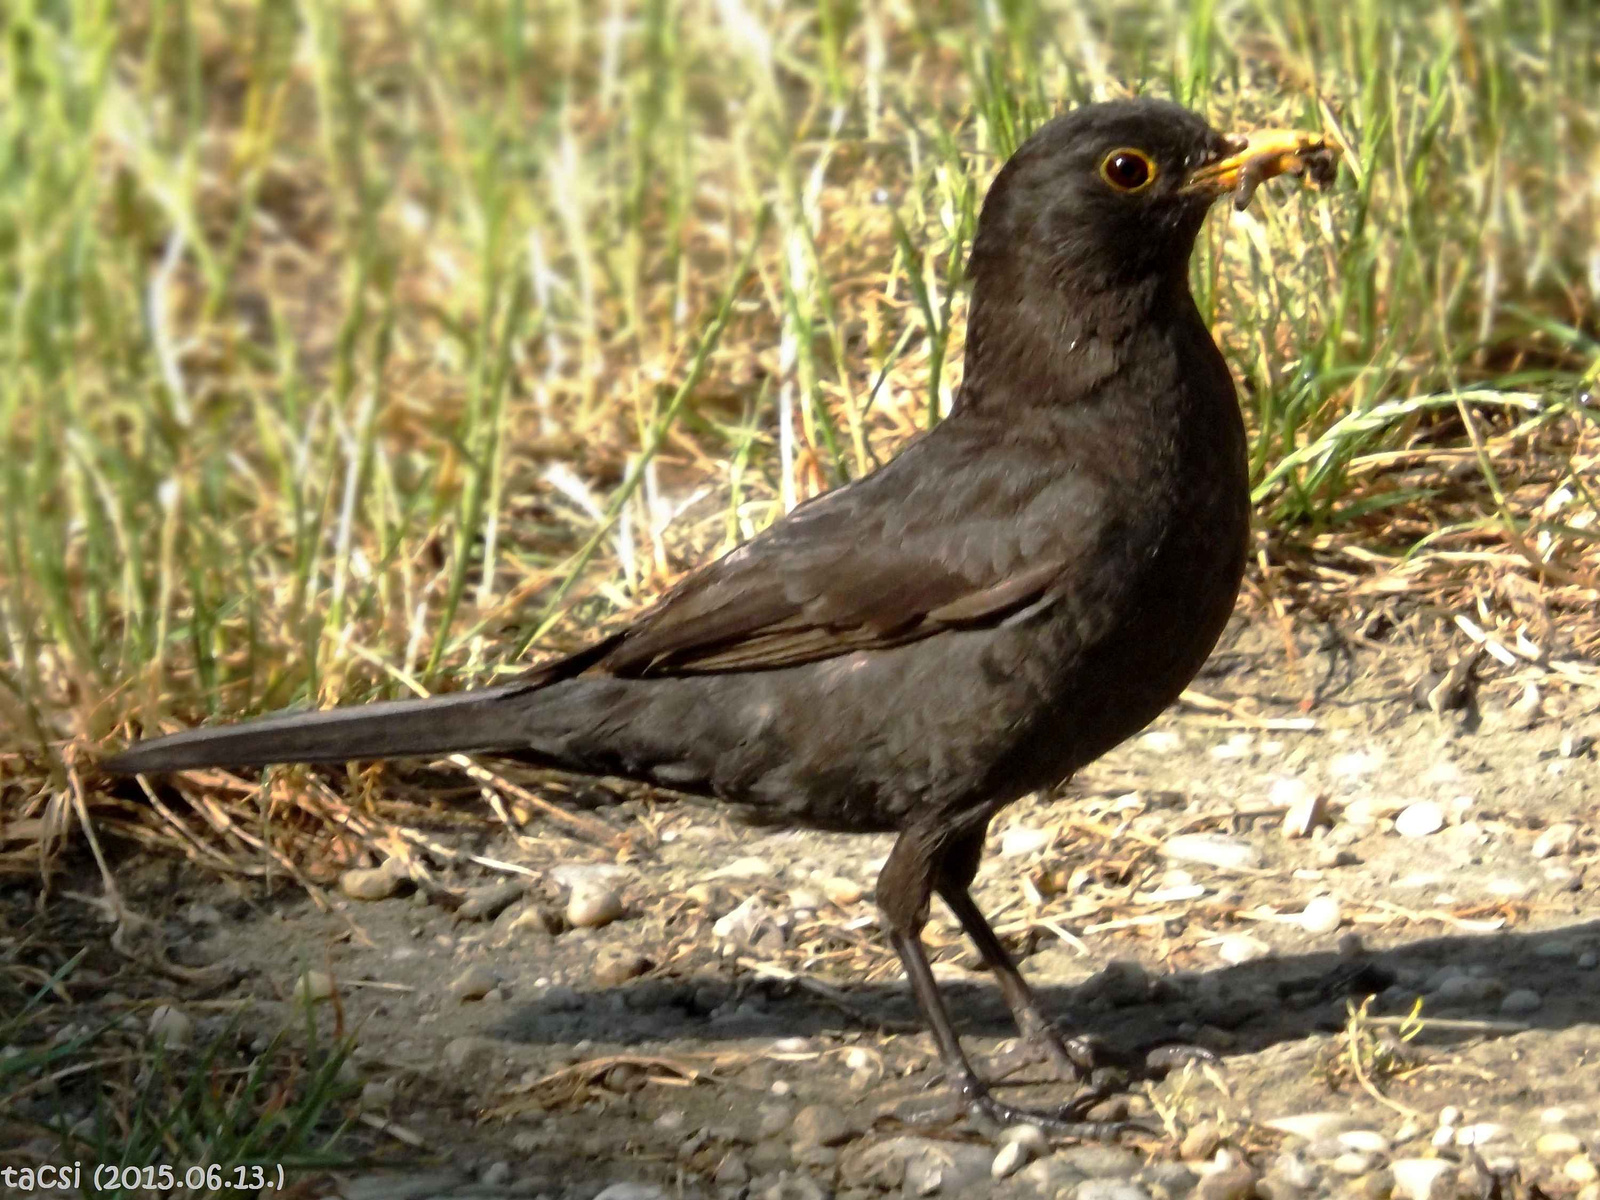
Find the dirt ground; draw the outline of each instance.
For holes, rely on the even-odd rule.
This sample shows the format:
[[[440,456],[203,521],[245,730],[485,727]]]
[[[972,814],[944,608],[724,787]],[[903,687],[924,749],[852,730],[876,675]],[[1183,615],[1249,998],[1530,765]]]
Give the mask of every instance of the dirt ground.
[[[433,831],[439,843],[533,872],[434,863],[437,884],[366,902],[330,890],[323,908],[297,886],[228,882],[114,846],[128,903],[156,921],[175,960],[229,968],[225,985],[203,990],[123,969],[113,1003],[177,1005],[207,1032],[240,1018],[246,1037],[294,1022],[291,989],[304,970],[332,976],[368,1118],[353,1134],[372,1164],[323,1178],[311,1194],[356,1196],[773,1197],[1184,1195],[1207,1170],[1244,1166],[1267,1195],[1402,1195],[1391,1160],[1445,1157],[1478,1174],[1477,1194],[1572,1196],[1590,1185],[1582,1164],[1600,1141],[1600,804],[1592,741],[1600,731],[1600,675],[1479,658],[1475,671],[1440,680],[1469,641],[1440,618],[1421,616],[1344,628],[1238,622],[1184,704],[1051,798],[1029,798],[998,818],[975,892],[1061,1025],[1127,1049],[1174,1039],[1215,1049],[1220,1068],[1187,1067],[1101,1107],[1169,1130],[1108,1146],[1029,1148],[1015,1174],[997,1180],[994,1134],[967,1121],[939,1085],[938,1063],[874,921],[870,886],[891,839],[741,828],[715,809],[635,793],[590,814],[632,841],[624,856],[537,821],[516,836],[498,821]],[[1005,1097],[1041,1107],[1071,1095],[1017,1044],[998,992],[940,909],[927,935],[967,1045],[984,1071],[1007,1072]],[[58,936],[92,943],[106,934],[76,894],[99,891],[92,872],[58,887],[42,916],[34,892],[10,889],[7,924],[54,923]],[[624,915],[595,929],[567,927],[572,888],[621,900]],[[1293,838],[1285,825],[1321,808],[1324,824]],[[1297,1138],[1268,1122],[1320,1114]],[[1325,1145],[1351,1126],[1382,1136]],[[1521,1180],[1496,1194],[1486,1168]]]

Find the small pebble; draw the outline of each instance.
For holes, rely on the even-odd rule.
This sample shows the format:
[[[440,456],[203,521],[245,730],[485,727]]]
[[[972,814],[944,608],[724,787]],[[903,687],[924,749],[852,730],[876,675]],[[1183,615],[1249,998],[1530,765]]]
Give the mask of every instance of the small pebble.
[[[1218,955],[1226,963],[1237,965],[1268,957],[1272,954],[1271,946],[1248,934],[1229,934],[1218,938],[1215,943]]]
[[[1342,906],[1336,898],[1331,896],[1320,896],[1309,900],[1299,916],[1299,923],[1308,932],[1316,934],[1326,934],[1338,929],[1343,919]]]
[[[494,973],[486,964],[473,964],[465,969],[449,986],[449,994],[459,1002],[466,1002],[480,1000],[490,991],[496,987],[498,980]]]
[[[1541,1154],[1553,1156],[1569,1157],[1582,1151],[1582,1142],[1576,1135],[1563,1131],[1556,1131],[1542,1134],[1536,1142],[1536,1150]]]
[[[492,920],[524,895],[526,890],[519,880],[501,880],[496,882],[468,889],[462,904],[456,909],[455,916],[458,921]]]
[[[1262,861],[1259,852],[1249,843],[1236,839],[1213,834],[1183,834],[1167,839],[1162,848],[1169,860],[1181,862],[1193,862],[1220,868],[1258,868]]]
[[[866,889],[856,881],[843,877],[833,876],[822,880],[820,885],[823,893],[831,903],[844,907],[857,903],[866,895]]]
[[[990,1174],[994,1179],[999,1180],[1008,1178],[1031,1160],[1032,1155],[1028,1148],[1020,1142],[1013,1141],[1002,1144],[992,1160]]]
[[[1588,950],[1579,954],[1574,964],[1581,970],[1591,970],[1600,965],[1600,954],[1592,950]]]
[[[1274,1161],[1269,1176],[1281,1181],[1290,1189],[1297,1191],[1309,1191],[1315,1181],[1315,1174],[1312,1167],[1294,1153],[1281,1153]]]
[[[1197,1200],[1252,1200],[1256,1195],[1257,1174],[1248,1165],[1240,1164],[1213,1173],[1202,1178],[1194,1194]]]
[[[1384,763],[1384,753],[1380,750],[1369,750],[1344,753],[1334,756],[1328,764],[1329,773],[1337,778],[1346,779],[1358,778],[1376,772]]]
[[[1395,831],[1405,837],[1420,838],[1436,833],[1445,825],[1445,814],[1442,806],[1432,801],[1420,801],[1406,806],[1395,818]]]
[[[600,928],[617,920],[625,913],[619,893],[614,888],[602,882],[583,881],[573,887],[565,912],[567,923],[575,928]]]
[[[1220,1130],[1216,1123],[1209,1121],[1201,1121],[1188,1129],[1180,1143],[1179,1158],[1191,1162],[1209,1162],[1223,1143],[1223,1138]]]
[[[1444,1200],[1454,1194],[1457,1168],[1453,1163],[1439,1159],[1399,1159],[1390,1163],[1389,1168],[1393,1178],[1393,1200]]]
[[[1452,975],[1445,979],[1436,990],[1434,994],[1441,1003],[1476,1003],[1492,999],[1503,992],[1504,986],[1497,980],[1480,976]]]
[[[500,1187],[506,1184],[511,1178],[512,1170],[509,1163],[503,1160],[499,1160],[492,1163],[484,1169],[480,1177],[481,1183],[489,1187]]]
[[[310,970],[298,977],[293,988],[292,995],[295,1002],[300,1004],[317,1003],[330,998],[334,991],[334,982],[330,974],[322,971]]]
[[[1337,1135],[1358,1125],[1358,1118],[1347,1112],[1323,1112],[1290,1115],[1260,1122],[1266,1127],[1312,1142]]]
[[[1334,1157],[1329,1164],[1337,1174],[1353,1178],[1364,1174],[1378,1163],[1375,1155],[1354,1151],[1347,1151]]]
[[[1567,1160],[1563,1167],[1563,1173],[1567,1179],[1580,1185],[1593,1183],[1600,1179],[1600,1170],[1593,1161],[1580,1153]]]
[[[1537,1011],[1542,1005],[1542,998],[1538,992],[1528,988],[1519,988],[1508,992],[1500,1004],[1501,1012],[1508,1015],[1526,1015]]]
[[[1053,839],[1051,832],[1018,825],[1014,825],[1005,830],[1001,839],[1000,854],[1007,857],[1020,857],[1045,849]]]
[[[593,1200],[669,1200],[668,1193],[656,1185],[642,1183],[622,1182],[610,1185],[593,1197]]]
[[[651,960],[636,951],[625,948],[606,948],[596,958],[592,976],[596,984],[603,987],[614,987],[645,974],[652,966]]]
[[[1390,1139],[1378,1131],[1362,1129],[1346,1130],[1337,1135],[1338,1142],[1353,1151],[1370,1154],[1386,1154],[1390,1148]]]
[[[795,1149],[836,1146],[854,1138],[859,1131],[848,1119],[846,1112],[833,1105],[811,1105],[802,1109],[796,1114],[790,1127],[791,1143]]]
[[[1049,1141],[1042,1129],[1037,1125],[1023,1123],[1007,1127],[1000,1135],[999,1140],[1002,1144],[1016,1143],[1023,1145],[1030,1155],[1030,1159],[1047,1153],[1049,1149]]]
[[[183,1012],[169,1005],[160,1005],[152,1013],[147,1027],[152,1041],[174,1047],[182,1047],[191,1044],[195,1027],[194,1021]]]
[[[1150,1192],[1136,1184],[1125,1180],[1107,1179],[1091,1179],[1082,1182],[1074,1189],[1069,1186],[1044,1194],[1052,1194],[1058,1197],[1070,1197],[1074,1200],[1151,1200]]]
[[[455,1070],[462,1071],[478,1069],[485,1065],[492,1054],[493,1050],[491,1043],[482,1038],[467,1036],[454,1038],[445,1044],[443,1051],[443,1058],[446,1064]]]
[[[1509,1132],[1505,1126],[1492,1122],[1479,1122],[1463,1126],[1457,1130],[1455,1140],[1458,1146],[1482,1146],[1503,1139]]]
[[[364,1085],[360,1094],[359,1107],[365,1111],[379,1111],[391,1107],[397,1098],[398,1086],[394,1078],[373,1080]]]
[[[1553,825],[1543,831],[1536,837],[1531,850],[1532,856],[1537,859],[1568,855],[1572,853],[1577,835],[1577,828],[1573,824],[1562,822]]]
[[[709,877],[713,879],[768,880],[774,875],[773,865],[766,859],[756,856],[745,856],[735,860],[712,872]]]
[[[347,870],[340,875],[340,890],[351,898],[364,901],[377,901],[392,897],[400,888],[404,876],[386,867],[369,868],[359,868]]]
[[[804,887],[791,890],[788,894],[788,901],[791,907],[798,911],[807,911],[814,912],[822,907],[823,898],[820,892]]]
[[[748,1183],[751,1177],[750,1167],[744,1157],[737,1152],[730,1152],[723,1159],[713,1174],[713,1182],[724,1187],[739,1188]]]

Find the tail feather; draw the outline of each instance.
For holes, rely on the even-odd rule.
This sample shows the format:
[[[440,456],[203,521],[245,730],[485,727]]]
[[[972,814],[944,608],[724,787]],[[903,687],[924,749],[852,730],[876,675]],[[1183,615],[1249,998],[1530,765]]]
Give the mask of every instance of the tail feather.
[[[526,748],[526,731],[517,699],[537,690],[524,681],[467,692],[324,711],[279,713],[229,726],[200,728],[140,742],[102,762],[105,769],[116,774],[152,773],[211,767],[255,767],[288,762],[320,763],[466,752],[510,752]]]

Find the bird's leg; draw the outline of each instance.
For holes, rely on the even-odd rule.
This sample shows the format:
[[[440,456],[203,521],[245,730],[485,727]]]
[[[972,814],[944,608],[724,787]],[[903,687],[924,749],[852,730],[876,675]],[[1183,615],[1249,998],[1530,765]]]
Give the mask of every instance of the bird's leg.
[[[998,982],[1002,995],[1023,1037],[1044,1052],[1064,1078],[1087,1080],[1098,1066],[1096,1041],[1088,1036],[1067,1038],[1044,1013],[1036,995],[965,888],[941,888],[938,893],[956,917]]]
[[[1218,1056],[1200,1047],[1180,1044],[1160,1045],[1140,1055],[1116,1056],[1089,1034],[1066,1038],[1046,1013],[1010,955],[968,891],[977,869],[984,836],[981,829],[977,835],[951,845],[942,858],[934,886],[978,950],[982,959],[995,976],[1022,1037],[1041,1048],[1065,1077],[1094,1083],[1075,1103],[1090,1104],[1126,1085],[1126,1071],[1145,1077],[1159,1076],[1187,1062],[1218,1063]]]
[[[878,878],[877,894],[889,939],[904,967],[916,1003],[928,1023],[948,1075],[969,1109],[1002,1126],[1029,1122],[1061,1136],[1102,1139],[1137,1126],[1124,1122],[1082,1121],[1083,1107],[1076,1101],[1059,1112],[1036,1111],[1007,1104],[994,1097],[988,1086],[978,1077],[961,1046],[936,983],[920,937],[926,922],[939,859],[951,843],[948,830],[910,829],[902,832]]]

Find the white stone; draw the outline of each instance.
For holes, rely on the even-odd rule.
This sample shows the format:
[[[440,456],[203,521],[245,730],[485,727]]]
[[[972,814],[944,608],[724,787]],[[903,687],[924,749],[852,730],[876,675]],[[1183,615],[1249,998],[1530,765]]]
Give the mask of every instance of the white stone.
[[[1029,1162],[1032,1157],[1027,1147],[1022,1142],[1012,1141],[1002,1144],[992,1160],[990,1174],[996,1180],[1007,1178]]]
[[[1349,1112],[1322,1112],[1295,1114],[1263,1121],[1263,1126],[1312,1142],[1339,1134],[1356,1127],[1359,1123],[1357,1118]]]
[[[1577,832],[1576,826],[1563,822],[1551,826],[1539,834],[1534,841],[1531,851],[1534,858],[1539,859],[1572,854]]]
[[[1136,743],[1141,747],[1152,752],[1164,754],[1174,752],[1182,747],[1183,739],[1181,734],[1171,730],[1152,730],[1142,735]]]
[[[625,1182],[612,1184],[596,1195],[593,1200],[669,1200],[668,1193],[656,1185]]]
[[[1221,868],[1258,868],[1261,864],[1260,854],[1252,845],[1237,839],[1213,834],[1182,834],[1168,839],[1164,844],[1164,851],[1171,861],[1194,862]]]
[[[714,879],[765,880],[774,876],[774,868],[768,860],[755,856],[746,856],[734,860],[712,872],[708,877]]]
[[[1492,1122],[1478,1122],[1463,1126],[1456,1131],[1455,1141],[1458,1146],[1481,1146],[1505,1138],[1509,1132],[1505,1126]]]
[[[1330,774],[1336,778],[1345,779],[1352,779],[1371,774],[1379,769],[1383,765],[1384,757],[1381,751],[1368,750],[1345,753],[1336,756],[1329,762],[1328,769]]]
[[[1339,928],[1343,920],[1342,907],[1337,898],[1330,896],[1321,896],[1310,899],[1299,916],[1299,923],[1308,932],[1316,934],[1324,934],[1332,932]]]
[[[1536,1142],[1536,1149],[1540,1154],[1567,1157],[1582,1151],[1583,1146],[1580,1138],[1570,1132],[1562,1131],[1552,1131],[1541,1135]]]
[[[1445,825],[1445,813],[1438,803],[1430,801],[1420,801],[1406,806],[1395,818],[1395,830],[1403,836],[1410,838],[1426,837],[1438,832]]]
[[[1044,849],[1051,843],[1053,836],[1049,831],[1014,824],[1002,833],[1000,852],[1005,857],[1019,857],[1028,855]]]
[[[1304,780],[1296,776],[1276,777],[1269,788],[1268,795],[1269,803],[1287,808],[1306,802],[1314,796],[1314,791]]]
[[[192,1040],[195,1026],[193,1020],[180,1010],[167,1005],[160,1005],[153,1011],[149,1020],[148,1029],[152,1041],[176,1047],[188,1046]]]
[[[856,881],[841,876],[831,876],[823,880],[820,885],[825,896],[833,903],[842,907],[851,905],[860,901],[866,893],[866,889]]]
[[[1376,1164],[1377,1156],[1357,1151],[1345,1151],[1331,1160],[1330,1166],[1336,1173],[1349,1177],[1363,1175]]]
[[[1336,1138],[1341,1144],[1355,1151],[1371,1154],[1384,1154],[1390,1150],[1390,1139],[1380,1132],[1364,1129],[1354,1129],[1339,1133]]]
[[[1392,1197],[1396,1200],[1442,1200],[1453,1193],[1457,1170],[1455,1164],[1439,1159],[1399,1159],[1389,1163],[1393,1179]]]
[[[1236,965],[1265,958],[1272,954],[1272,948],[1265,943],[1247,934],[1230,934],[1218,938],[1215,943],[1219,957],[1226,963]]]
[[[299,1004],[316,1003],[330,998],[334,991],[334,981],[328,973],[316,970],[311,970],[304,973],[296,979],[292,992],[293,999]]]
[[[1584,1154],[1578,1154],[1567,1160],[1563,1167],[1563,1174],[1570,1180],[1581,1185],[1590,1184],[1600,1180],[1600,1168]]]

